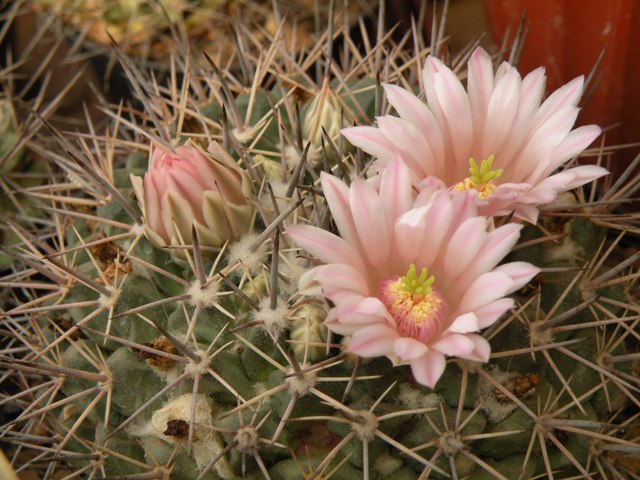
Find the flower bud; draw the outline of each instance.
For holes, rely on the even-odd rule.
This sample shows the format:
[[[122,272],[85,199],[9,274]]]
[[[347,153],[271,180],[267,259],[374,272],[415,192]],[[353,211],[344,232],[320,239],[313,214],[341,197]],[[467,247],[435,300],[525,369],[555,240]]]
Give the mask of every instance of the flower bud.
[[[239,168],[229,154],[213,141],[208,148],[209,156],[190,144],[175,148],[175,153],[169,152],[158,146],[153,146],[150,153],[150,165],[144,179],[131,175],[131,181],[137,198],[143,212],[146,236],[155,246],[162,247],[173,245],[190,244],[192,240],[192,226],[195,226],[200,244],[204,246],[220,247],[229,240],[238,238],[251,230],[254,213],[250,180],[245,172]],[[181,251],[171,252],[181,257]]]
[[[323,133],[322,128],[324,128],[331,140],[335,142],[338,139],[341,129],[348,126],[347,117],[344,106],[338,96],[334,93],[326,82],[322,88],[313,98],[310,102],[303,119],[302,128],[303,138],[311,142],[315,149],[319,149],[322,143]]]
[[[327,315],[327,310],[322,306],[314,304],[306,304],[296,310],[292,319],[293,323],[290,331],[291,347],[296,357],[300,361],[317,361],[326,357],[326,351],[327,329],[323,322]]]

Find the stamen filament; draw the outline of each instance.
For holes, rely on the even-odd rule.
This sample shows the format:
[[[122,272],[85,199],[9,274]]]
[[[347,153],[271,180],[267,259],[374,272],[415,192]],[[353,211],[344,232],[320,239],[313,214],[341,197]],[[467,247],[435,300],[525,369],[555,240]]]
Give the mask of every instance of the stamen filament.
[[[406,276],[402,278],[402,284],[401,289],[406,292],[415,295],[430,295],[432,291],[430,287],[435,280],[434,276],[427,277],[428,273],[427,268],[423,267],[419,277],[417,277],[416,268],[415,264],[412,263],[408,271]]]
[[[475,185],[484,185],[491,181],[500,177],[503,172],[503,169],[492,170],[492,165],[495,158],[493,154],[481,162],[480,169],[472,156],[469,160],[471,176],[469,178]]]

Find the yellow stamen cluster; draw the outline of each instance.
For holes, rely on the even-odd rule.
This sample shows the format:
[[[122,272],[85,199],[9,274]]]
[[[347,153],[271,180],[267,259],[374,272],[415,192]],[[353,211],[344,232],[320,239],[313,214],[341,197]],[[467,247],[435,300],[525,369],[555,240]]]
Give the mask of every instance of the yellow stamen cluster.
[[[388,287],[388,293],[392,296],[393,300],[390,309],[392,315],[407,319],[410,317],[417,327],[421,326],[426,319],[427,321],[437,309],[442,300],[431,294],[431,290],[429,287],[429,293],[423,294],[416,294],[408,292],[404,289],[402,277]]]
[[[503,169],[492,170],[492,166],[494,159],[494,155],[490,155],[487,159],[482,161],[479,167],[472,156],[469,160],[471,175],[451,188],[456,191],[471,190],[477,190],[479,199],[484,199],[492,194],[496,187],[493,181],[500,177],[503,172]]]
[[[426,341],[432,334],[438,330],[447,310],[442,298],[431,286],[435,280],[434,276],[428,276],[427,268],[422,268],[419,276],[413,263],[405,276],[392,279],[384,283],[381,290],[383,302],[396,321],[398,330],[401,335],[422,341]]]

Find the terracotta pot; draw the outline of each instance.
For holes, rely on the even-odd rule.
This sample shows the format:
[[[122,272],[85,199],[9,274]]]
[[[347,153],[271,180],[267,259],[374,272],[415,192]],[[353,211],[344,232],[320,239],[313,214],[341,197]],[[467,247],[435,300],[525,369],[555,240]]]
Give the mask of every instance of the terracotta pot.
[[[601,76],[596,91],[588,100],[579,118],[579,124],[597,123],[605,128],[611,127],[606,134],[606,144],[611,145],[640,142],[640,52],[640,3],[636,0],[484,0],[488,20],[496,41],[500,43],[508,26],[512,28],[512,39],[524,10],[529,31],[518,69],[525,73],[541,65],[545,65],[548,78],[547,91],[555,89],[577,76],[589,74],[604,46],[608,47],[598,72]],[[638,151],[638,147],[619,151],[612,166],[614,171],[620,171]]]

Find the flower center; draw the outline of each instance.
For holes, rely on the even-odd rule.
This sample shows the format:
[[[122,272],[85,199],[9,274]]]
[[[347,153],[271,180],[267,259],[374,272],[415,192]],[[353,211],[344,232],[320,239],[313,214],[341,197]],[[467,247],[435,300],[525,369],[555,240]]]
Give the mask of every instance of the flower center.
[[[440,292],[431,285],[436,281],[433,275],[429,277],[426,268],[422,268],[418,277],[415,264],[412,264],[404,277],[395,276],[383,282],[380,287],[380,296],[381,300],[396,322],[397,330],[402,336],[425,342],[439,331],[448,313],[448,307]]]
[[[469,160],[471,175],[450,188],[457,191],[472,190],[476,190],[480,199],[484,199],[492,194],[496,187],[493,181],[497,179],[503,173],[502,169],[491,170],[494,159],[494,155],[490,155],[485,161],[483,159],[479,168],[472,156]]]

